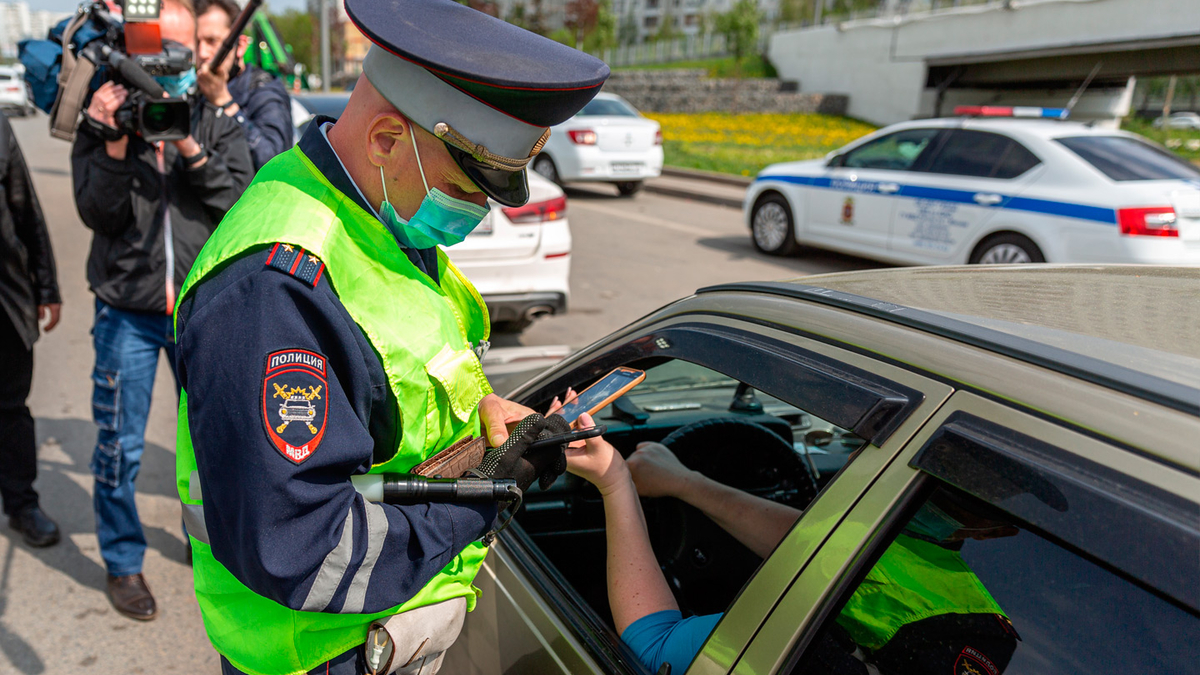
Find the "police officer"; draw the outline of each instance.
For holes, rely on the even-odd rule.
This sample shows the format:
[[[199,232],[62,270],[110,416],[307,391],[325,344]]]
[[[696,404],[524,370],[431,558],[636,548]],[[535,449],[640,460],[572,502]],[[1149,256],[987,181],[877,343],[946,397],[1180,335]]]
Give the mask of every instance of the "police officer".
[[[446,503],[394,506],[365,502],[349,481],[356,474],[404,471],[459,440],[483,432],[494,449],[482,465],[490,478],[514,477],[523,489],[537,476],[549,480],[566,467],[561,450],[534,456],[524,452],[548,423],[492,393],[477,355],[488,344],[488,312],[478,293],[439,248],[461,241],[487,214],[487,198],[515,207],[528,199],[525,166],[544,144],[551,126],[571,117],[593,97],[609,73],[606,65],[593,58],[448,0],[346,0],[347,14],[374,44],[341,119],[316,118],[299,144],[265,166],[207,243],[186,282],[176,314],[181,401],[177,456],[178,486],[193,550],[196,593],[208,634],[227,673],[368,673],[363,647],[371,621],[430,615],[410,624],[433,634],[396,654],[393,665],[433,672],[477,596],[472,581],[488,549],[480,540],[495,527],[496,506]],[[521,421],[510,437],[505,425]]]

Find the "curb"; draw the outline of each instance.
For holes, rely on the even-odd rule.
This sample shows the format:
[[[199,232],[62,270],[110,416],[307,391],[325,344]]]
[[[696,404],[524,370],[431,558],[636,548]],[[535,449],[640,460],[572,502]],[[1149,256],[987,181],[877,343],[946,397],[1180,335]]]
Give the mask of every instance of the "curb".
[[[702,180],[741,187],[745,187],[754,182],[754,178],[701,170],[664,166],[662,170],[662,175],[674,177]]]
[[[674,197],[713,204],[741,210],[743,204],[742,200],[718,196],[696,191],[692,191],[671,187],[657,186],[648,182],[643,186],[644,191]]]

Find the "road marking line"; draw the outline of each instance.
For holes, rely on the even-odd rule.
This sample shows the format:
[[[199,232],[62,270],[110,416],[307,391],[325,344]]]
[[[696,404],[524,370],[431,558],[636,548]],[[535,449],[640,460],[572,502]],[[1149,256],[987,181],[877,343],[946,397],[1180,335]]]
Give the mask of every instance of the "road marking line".
[[[638,213],[633,213],[617,208],[576,200],[571,202],[571,207],[599,212],[623,219],[630,220],[662,228],[696,236],[709,236],[720,235],[721,233],[713,230],[680,223],[665,219]]]

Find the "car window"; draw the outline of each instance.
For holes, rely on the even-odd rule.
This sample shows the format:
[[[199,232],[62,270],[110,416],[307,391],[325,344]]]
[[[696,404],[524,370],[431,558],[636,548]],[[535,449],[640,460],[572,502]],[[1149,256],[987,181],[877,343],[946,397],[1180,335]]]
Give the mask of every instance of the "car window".
[[[647,367],[644,382],[593,417],[608,429],[605,437],[626,457],[645,441],[663,442],[690,468],[722,483],[795,509],[797,516],[866,442],[844,429],[782,399],[709,368],[678,359]],[[701,615],[723,612],[763,560],[699,512],[672,498],[643,501],[652,545],[685,613]],[[535,486],[525,494],[525,507],[515,520],[600,618],[611,625],[605,580],[604,512],[598,492],[583,480],[568,474],[544,492]]]
[[[1123,136],[1079,136],[1054,139],[1114,181],[1167,180],[1175,179],[1186,180],[1200,179],[1200,169],[1192,165],[1166,150],[1146,142]]]
[[[939,129],[906,129],[868,142],[848,152],[844,157],[841,166],[849,168],[909,170],[939,133]]]
[[[629,105],[623,101],[615,99],[593,99],[576,115],[581,116],[621,116],[636,117],[640,114]]]
[[[1010,178],[1018,176],[1039,163],[1038,159],[1024,147],[1007,137],[999,134],[969,130],[954,130],[949,133],[932,158],[926,171],[933,173],[973,177]]]
[[[792,673],[952,673],[956,675],[1064,675],[1114,675],[1139,672],[1198,673],[1200,664],[1187,647],[1200,632],[1200,623],[1194,615],[1078,552],[1036,531],[999,510],[939,482],[930,481],[937,485],[895,532],[870,570],[844,594],[839,611],[823,624]]]

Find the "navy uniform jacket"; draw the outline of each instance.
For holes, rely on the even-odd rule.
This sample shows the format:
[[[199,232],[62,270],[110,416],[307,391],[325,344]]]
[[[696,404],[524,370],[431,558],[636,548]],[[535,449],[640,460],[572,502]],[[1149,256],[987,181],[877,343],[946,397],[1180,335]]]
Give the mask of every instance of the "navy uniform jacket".
[[[227,83],[231,98],[237,103],[239,110],[234,117],[242,127],[249,145],[256,172],[272,158],[293,145],[294,133],[290,98],[281,81],[265,71],[248,65],[243,65],[243,71]]]
[[[406,602],[470,543],[483,537],[497,515],[496,505],[366,505],[348,480],[353,475],[367,472],[372,463],[391,456],[400,443],[399,410],[376,352],[333,292],[325,275],[296,275],[266,264],[271,248],[250,251],[193,289],[179,308],[176,358],[180,383],[188,393],[189,424],[203,490],[204,514],[214,557],[251,590],[291,608],[333,612],[372,613]],[[289,460],[272,444],[263,417],[264,364],[268,355],[281,350],[304,350],[325,358],[327,382],[324,401],[328,415],[319,447],[301,464]],[[336,187],[371,212],[319,130],[327,118],[312,123],[299,146]],[[436,251],[408,251],[411,260],[425,271]],[[370,526],[365,509],[386,514],[386,527]],[[352,527],[349,556],[339,546],[347,523]]]

